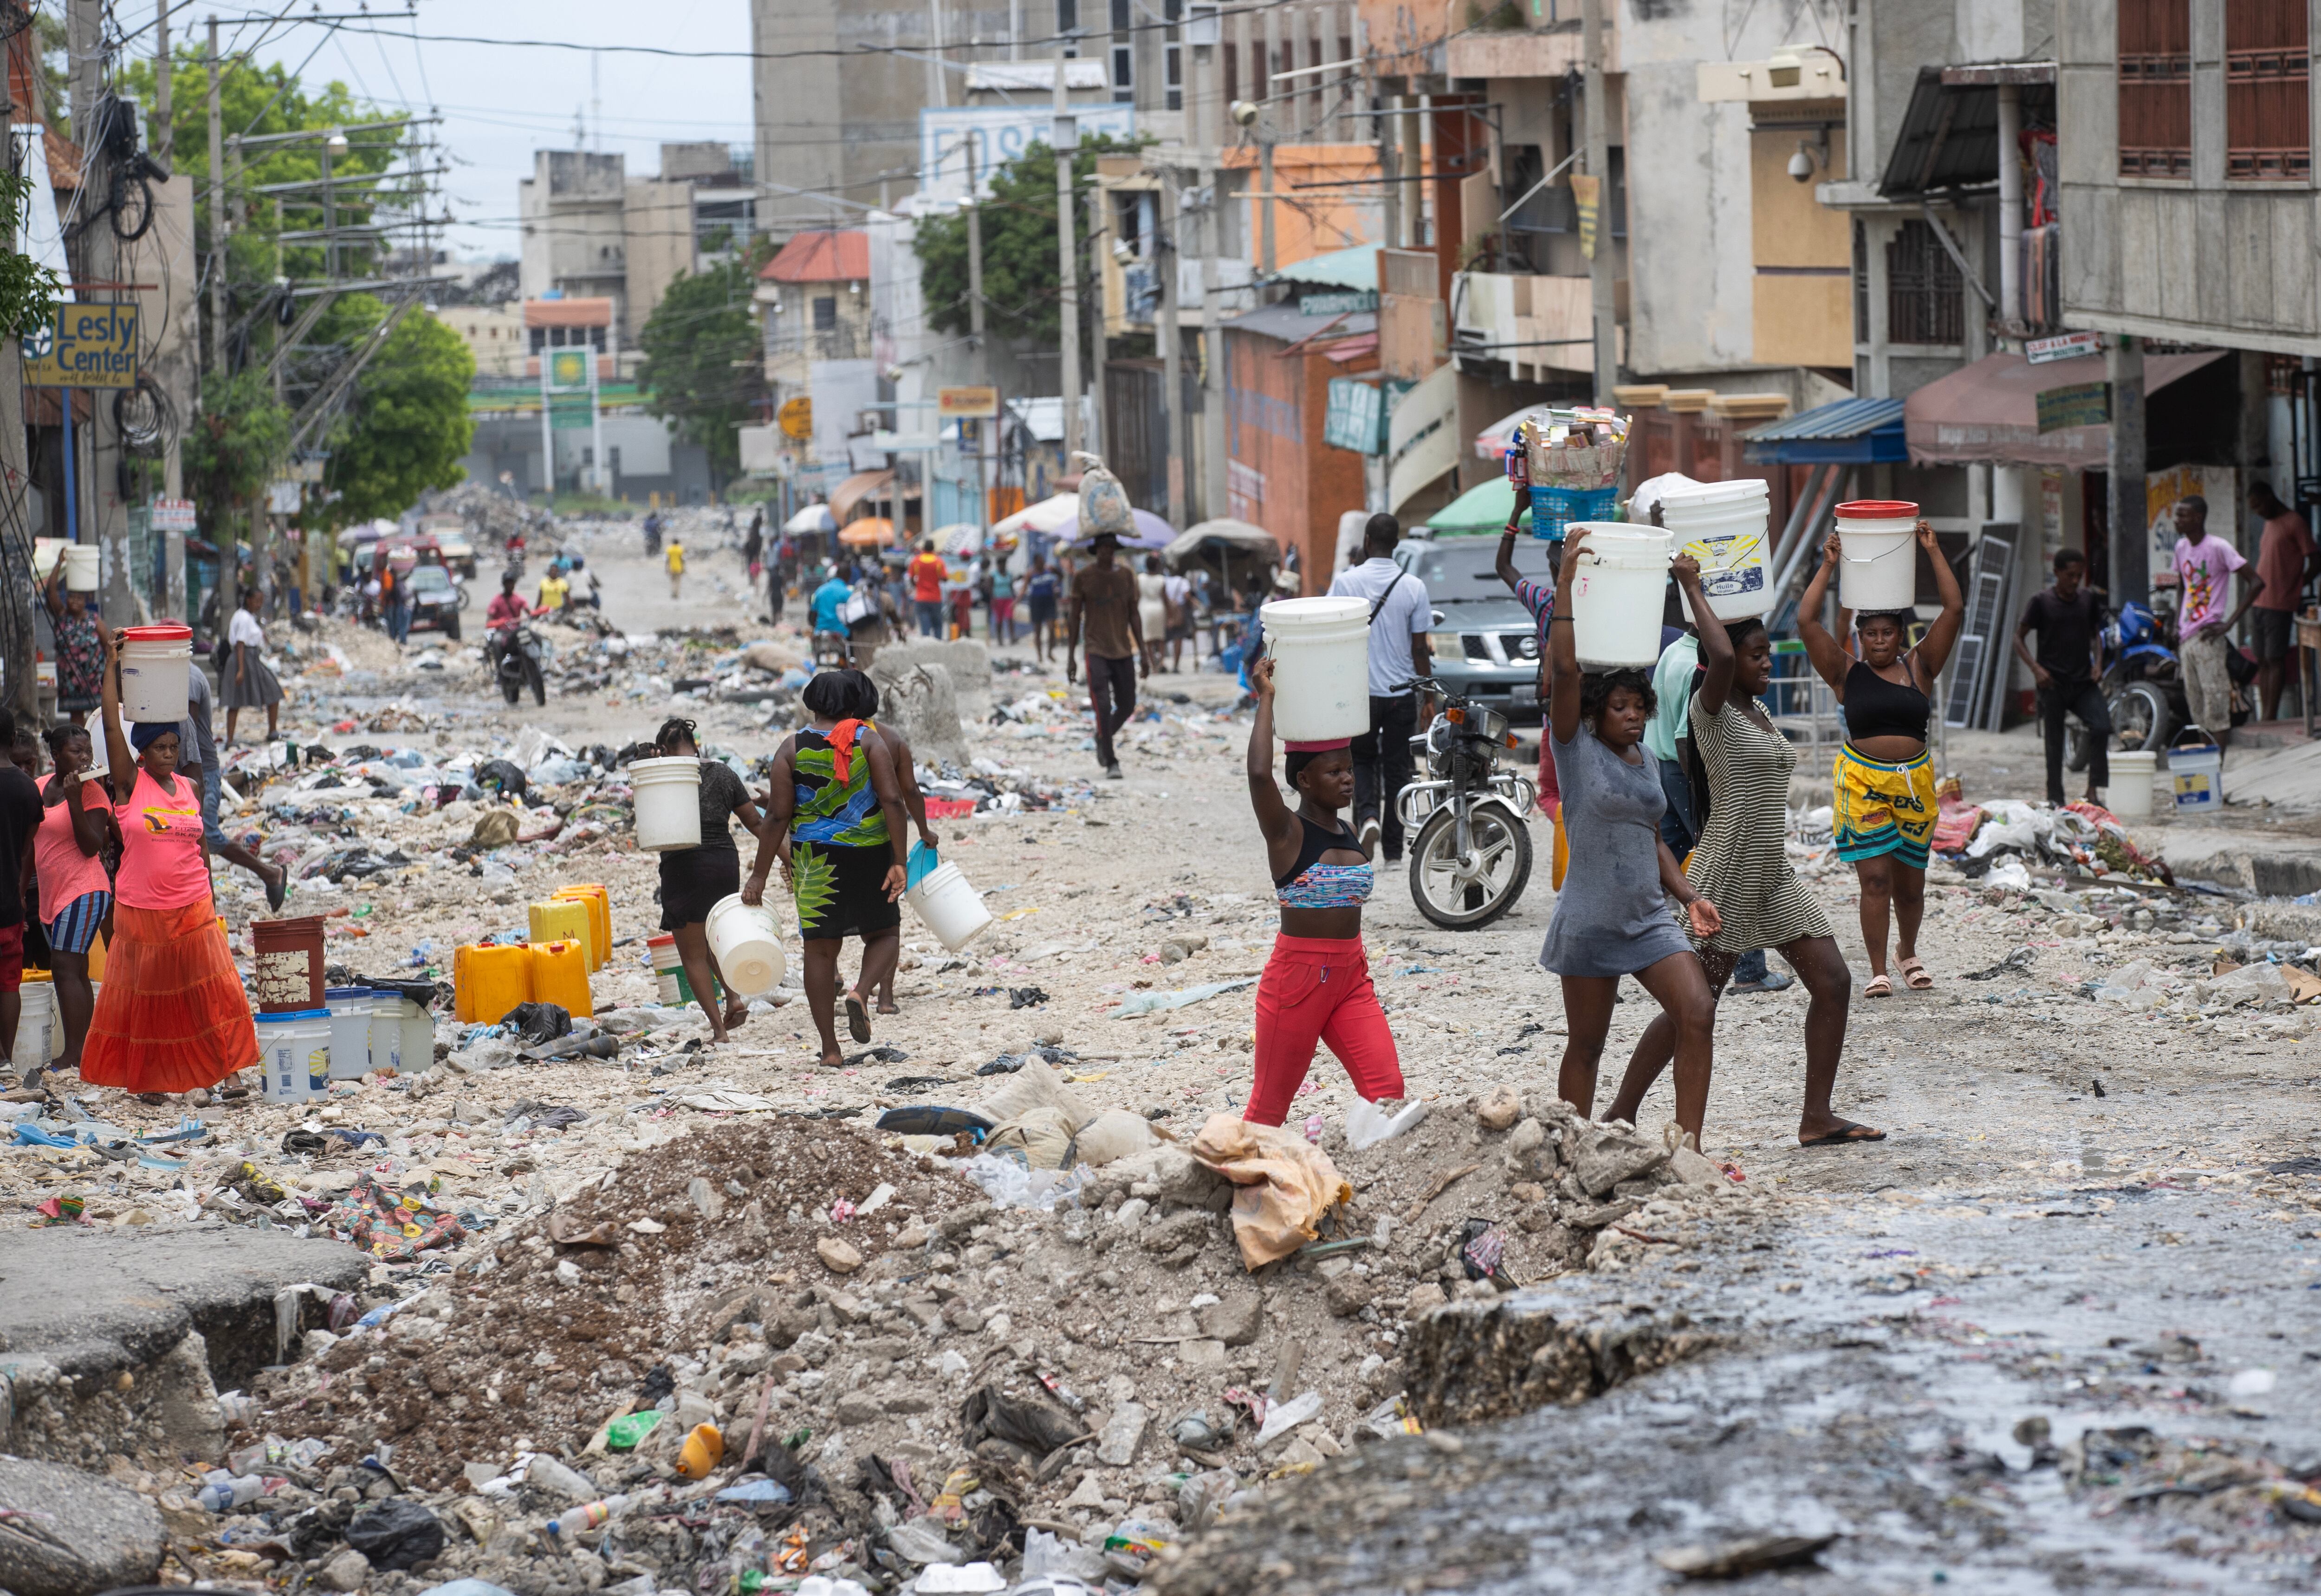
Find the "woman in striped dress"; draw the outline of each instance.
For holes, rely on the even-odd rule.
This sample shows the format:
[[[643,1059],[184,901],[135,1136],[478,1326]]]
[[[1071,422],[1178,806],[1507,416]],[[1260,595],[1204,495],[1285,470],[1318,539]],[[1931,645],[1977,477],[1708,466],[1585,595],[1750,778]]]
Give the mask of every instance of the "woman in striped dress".
[[[864,943],[862,971],[843,999],[851,1036],[860,1044],[871,1041],[870,997],[895,969],[899,953],[899,899],[905,889],[908,820],[893,756],[882,736],[856,713],[856,691],[850,670],[824,670],[800,692],[813,723],[786,740],[775,756],[759,855],[742,893],[744,903],[759,904],[776,856],[797,908],[803,942],[804,985],[821,1042],[820,1062],[835,1067],[844,1062],[834,1029],[838,962],[844,938],[856,935]]]
[[[1698,597],[1694,602],[1703,669],[1689,707],[1690,736],[1707,771],[1712,798],[1709,818],[1685,867],[1698,890],[1718,904],[1721,926],[1713,935],[1695,940],[1714,998],[1721,997],[1741,956],[1758,948],[1776,948],[1798,974],[1810,994],[1806,1023],[1806,1087],[1798,1139],[1806,1147],[1884,1139],[1882,1132],[1838,1117],[1831,1109],[1831,1095],[1847,1026],[1852,980],[1821,907],[1798,877],[1786,854],[1788,786],[1797,762],[1795,749],[1769,719],[1758,698],[1771,681],[1772,644],[1760,618],[1721,624]],[[1639,1041],[1608,1116],[1635,1123],[1645,1094],[1673,1055],[1676,1028],[1664,1014],[1652,1020]]]

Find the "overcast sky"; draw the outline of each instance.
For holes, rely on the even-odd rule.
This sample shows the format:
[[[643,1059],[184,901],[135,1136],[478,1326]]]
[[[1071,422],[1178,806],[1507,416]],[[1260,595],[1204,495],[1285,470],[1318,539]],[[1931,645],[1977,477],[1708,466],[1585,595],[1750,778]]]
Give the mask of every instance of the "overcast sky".
[[[310,85],[340,80],[360,96],[385,107],[440,109],[452,170],[442,178],[456,225],[450,242],[455,257],[513,258],[519,253],[516,184],[532,171],[534,150],[575,148],[576,116],[588,121],[588,147],[626,154],[631,176],[656,173],[660,142],[717,140],[747,146],[751,135],[749,63],[745,59],[678,60],[607,50],[594,56],[602,119],[590,116],[592,56],[587,51],[429,41],[429,33],[611,45],[642,43],[692,50],[748,50],[748,0],[419,0],[415,42],[396,0],[371,0],[378,23],[337,28],[292,23],[316,0],[254,5],[224,0],[216,6],[224,50],[253,49],[258,59],[297,70]],[[196,39],[211,7],[189,5],[171,17],[176,40]],[[151,22],[151,0],[118,0],[115,14],[125,29]],[[325,0],[318,9],[343,17],[358,7]],[[151,50],[150,29],[135,47]],[[287,9],[294,21],[269,26]]]

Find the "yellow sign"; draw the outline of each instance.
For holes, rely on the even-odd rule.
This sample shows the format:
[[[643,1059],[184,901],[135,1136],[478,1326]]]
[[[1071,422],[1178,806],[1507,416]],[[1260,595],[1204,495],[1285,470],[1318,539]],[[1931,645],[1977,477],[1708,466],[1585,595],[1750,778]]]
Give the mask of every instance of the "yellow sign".
[[[1584,257],[1592,260],[1596,253],[1598,232],[1600,178],[1584,174],[1573,174],[1569,178],[1577,205],[1579,240]]]
[[[998,410],[998,390],[991,386],[942,387],[938,391],[939,416],[943,419],[984,419],[996,417]]]
[[[123,388],[135,386],[138,373],[138,311],[134,306],[68,303],[59,306],[55,324],[40,328],[22,338],[25,386],[50,388]]]
[[[813,431],[812,402],[809,397],[800,396],[790,398],[780,406],[778,415],[778,423],[783,433],[793,440],[804,441],[811,437]]]

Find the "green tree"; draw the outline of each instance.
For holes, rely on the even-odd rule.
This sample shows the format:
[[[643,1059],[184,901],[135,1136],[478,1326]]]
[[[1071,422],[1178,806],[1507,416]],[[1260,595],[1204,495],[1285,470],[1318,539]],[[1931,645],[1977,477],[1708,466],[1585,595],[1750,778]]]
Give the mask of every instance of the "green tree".
[[[214,542],[230,536],[234,523],[229,518],[240,506],[256,496],[272,476],[288,446],[290,415],[276,399],[261,371],[246,370],[212,380],[205,386],[201,411],[187,422],[183,445],[183,470],[196,504],[203,530]]]
[[[983,287],[988,333],[1052,349],[1060,340],[1055,157],[1049,146],[1040,141],[994,171],[982,209]],[[959,336],[970,331],[969,228],[966,212],[962,210],[919,219],[913,246],[922,263],[922,291],[928,316],[938,330]],[[1099,154],[1132,151],[1139,146],[1097,134],[1081,140],[1073,160],[1075,191],[1085,196]],[[1085,255],[1094,205],[1079,202],[1073,206],[1076,248]]]
[[[681,275],[670,287],[639,336],[643,357],[639,375],[650,413],[671,423],[679,435],[706,451],[715,474],[721,482],[739,471],[737,427],[752,420],[764,393],[760,332],[750,310],[757,272],[769,256],[762,247],[698,273]]]
[[[467,410],[467,392],[475,369],[472,353],[460,335],[423,310],[413,310],[397,324],[359,376],[350,410],[330,431],[324,483],[336,496],[305,522],[332,526],[399,514],[425,491],[452,487],[465,477],[460,462],[471,444],[475,425]],[[349,295],[323,321],[335,324],[330,336],[358,348],[384,318],[386,306],[371,295]]]

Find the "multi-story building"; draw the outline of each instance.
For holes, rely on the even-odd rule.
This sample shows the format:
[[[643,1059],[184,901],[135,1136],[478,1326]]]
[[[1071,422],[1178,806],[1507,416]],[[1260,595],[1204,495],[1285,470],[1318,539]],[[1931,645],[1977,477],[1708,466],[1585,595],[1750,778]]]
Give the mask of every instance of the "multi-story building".
[[[631,178],[623,154],[551,150],[536,151],[534,175],[518,184],[522,235],[521,287],[524,297],[608,297],[619,307],[614,325],[620,342],[633,351],[645,324],[676,278],[744,251],[757,232],[757,198],[749,161],[736,160],[731,147],[718,141],[662,144],[659,176]]]

